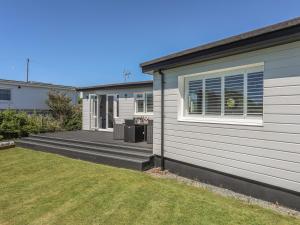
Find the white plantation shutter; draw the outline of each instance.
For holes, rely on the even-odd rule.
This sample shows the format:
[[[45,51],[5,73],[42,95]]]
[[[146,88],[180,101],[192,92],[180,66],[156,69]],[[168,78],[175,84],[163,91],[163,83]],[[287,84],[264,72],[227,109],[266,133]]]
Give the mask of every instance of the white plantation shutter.
[[[244,107],[244,76],[245,75],[241,74],[240,75],[226,76],[225,79],[225,102],[224,100],[225,108],[225,115],[243,115]]]
[[[205,80],[205,114],[214,115],[221,115],[221,103],[222,99],[221,92],[221,78],[211,78]]]
[[[191,80],[193,81],[189,81],[189,90],[188,95],[189,101],[189,107],[188,109],[190,114],[202,114],[202,108],[203,84],[202,80]]]
[[[263,112],[263,72],[258,72],[254,73],[249,73],[247,76],[247,115],[251,116],[262,116]]]
[[[260,68],[257,70],[251,68],[251,73],[246,70],[236,71],[231,74],[227,71],[226,74],[210,77],[214,74],[207,76],[203,76],[199,75],[186,77],[185,84],[186,91],[185,94],[185,102],[184,106],[186,107],[184,113],[187,113],[191,115],[196,114],[191,117],[197,117],[199,116],[211,118],[216,117],[237,119],[239,120],[243,118],[257,119],[262,118],[263,112],[263,84],[264,78]]]

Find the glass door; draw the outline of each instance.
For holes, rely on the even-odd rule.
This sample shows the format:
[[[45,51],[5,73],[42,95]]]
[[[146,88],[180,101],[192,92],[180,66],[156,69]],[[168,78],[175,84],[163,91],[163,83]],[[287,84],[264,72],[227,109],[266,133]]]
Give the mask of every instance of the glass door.
[[[90,103],[90,128],[91,130],[102,129],[112,130],[113,129],[115,108],[115,95],[101,95],[91,94],[89,95]]]
[[[107,98],[107,128],[111,128],[111,129],[113,128],[114,120],[114,95],[108,95]]]
[[[90,128],[93,129],[98,129],[98,100],[97,95],[93,94],[91,94],[89,95],[90,103]]]
[[[106,117],[107,117],[106,109],[108,108],[106,107],[107,101],[107,96],[105,95],[100,95],[99,98],[99,105],[100,109],[99,116],[99,128],[102,129],[106,129],[107,127],[106,121],[107,121]]]

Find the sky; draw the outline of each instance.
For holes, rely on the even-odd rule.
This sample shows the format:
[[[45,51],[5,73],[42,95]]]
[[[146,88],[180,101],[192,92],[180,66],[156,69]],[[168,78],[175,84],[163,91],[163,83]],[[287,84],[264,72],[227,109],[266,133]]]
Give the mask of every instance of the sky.
[[[300,0],[254,0],[250,1],[232,0],[118,0],[0,0],[0,79],[26,80],[26,59],[30,58],[29,73],[29,80],[76,86],[83,86],[119,82],[124,82],[124,71],[131,73],[127,81],[135,81],[151,79],[151,75],[142,74],[139,64],[146,61],[213,41],[300,16]]]

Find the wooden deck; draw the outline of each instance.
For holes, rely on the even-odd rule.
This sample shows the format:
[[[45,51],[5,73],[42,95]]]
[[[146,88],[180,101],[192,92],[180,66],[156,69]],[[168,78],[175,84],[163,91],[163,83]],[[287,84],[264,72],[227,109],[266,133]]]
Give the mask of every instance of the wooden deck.
[[[148,144],[145,142],[130,143],[122,141],[123,140],[114,140],[113,138],[113,134],[112,132],[100,131],[85,131],[79,130],[81,131],[72,131],[58,132],[52,133],[40,134],[40,136],[54,137],[59,138],[68,139],[72,139],[80,141],[92,142],[103,143],[121,145],[137,147],[152,149],[152,144]]]
[[[138,170],[145,170],[154,167],[154,160],[152,148],[152,144],[147,144],[146,142],[130,143],[119,140],[113,140],[113,133],[101,131],[69,131],[67,132],[60,132],[31,135],[28,137],[17,140],[16,143],[18,146],[25,147],[36,150],[58,154],[73,158],[120,167]]]

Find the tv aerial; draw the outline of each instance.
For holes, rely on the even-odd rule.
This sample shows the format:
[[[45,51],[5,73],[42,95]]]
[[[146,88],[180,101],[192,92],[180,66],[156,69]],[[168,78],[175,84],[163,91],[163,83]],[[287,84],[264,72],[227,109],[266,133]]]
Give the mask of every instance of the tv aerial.
[[[123,71],[124,83],[125,81],[126,83],[132,74],[129,70],[124,69]]]

